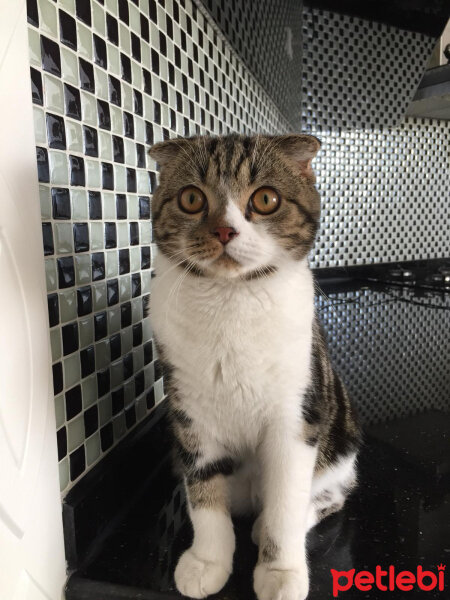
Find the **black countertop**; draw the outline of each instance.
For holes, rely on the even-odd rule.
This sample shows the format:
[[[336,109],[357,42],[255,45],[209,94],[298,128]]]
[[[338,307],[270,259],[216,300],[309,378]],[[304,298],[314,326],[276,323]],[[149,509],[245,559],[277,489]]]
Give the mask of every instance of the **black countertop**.
[[[392,565],[397,573],[405,569],[416,574],[419,566],[438,575],[437,565],[446,564],[450,556],[450,379],[445,376],[450,367],[450,295],[406,291],[348,282],[344,285],[327,289],[327,296],[318,297],[317,305],[330,339],[331,352],[350,389],[355,389],[365,427],[365,440],[359,461],[359,486],[340,513],[330,517],[310,532],[307,542],[312,581],[308,600],[322,600],[334,597],[331,569],[375,572],[377,564],[385,570]],[[172,475],[168,459],[156,463],[153,455],[139,457],[139,485],[125,494],[118,470],[103,487],[114,506],[115,485],[120,497],[127,496],[126,507],[106,524],[77,563],[66,592],[66,600],[178,598],[172,576],[178,556],[190,544],[191,530],[186,514],[182,487]],[[237,545],[233,574],[225,588],[212,598],[224,600],[251,600],[255,598],[252,588],[252,573],[258,552],[250,540],[251,521],[236,521]],[[340,598],[370,600],[416,598],[442,599],[450,597],[450,583],[442,590],[421,591],[415,585],[413,591],[380,591],[375,587],[362,592],[355,587],[339,593]],[[393,341],[401,321],[402,347],[413,351],[401,352]],[[438,325],[440,338],[428,340]],[[360,361],[370,372],[361,377]],[[90,525],[94,531],[96,516],[93,511]],[[67,499],[69,506],[76,494]]]

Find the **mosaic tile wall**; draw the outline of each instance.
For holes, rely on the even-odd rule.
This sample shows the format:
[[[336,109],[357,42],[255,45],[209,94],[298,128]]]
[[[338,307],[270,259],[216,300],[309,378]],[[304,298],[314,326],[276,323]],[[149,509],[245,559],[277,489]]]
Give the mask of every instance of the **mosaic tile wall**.
[[[204,5],[234,49],[290,122],[291,127],[298,130],[301,126],[301,93],[302,35],[301,31],[302,17],[302,2],[295,0],[259,0],[255,11],[255,3],[236,0],[225,2],[221,0],[200,0]]]
[[[64,493],[158,404],[164,395],[161,371],[154,350],[149,322],[143,320],[143,309],[150,291],[152,248],[151,193],[156,183],[155,163],[147,156],[145,147],[170,136],[212,132],[219,134],[233,130],[274,132],[287,130],[287,122],[226,43],[190,0],[129,0],[28,0],[29,44],[42,221],[52,353],[61,489]]]
[[[317,308],[326,332],[333,363],[347,385],[349,393],[357,407],[363,424],[372,425],[408,415],[417,414],[427,409],[449,411],[450,371],[447,366],[450,353],[450,296],[430,293],[419,297],[409,290],[397,290],[376,291],[364,289],[357,291],[345,292],[317,298]]]
[[[317,135],[322,142],[322,147],[314,163],[323,207],[321,227],[315,248],[311,254],[311,265],[316,268],[446,257],[450,257],[450,214],[445,203],[450,197],[450,122],[425,119],[404,119],[395,127],[390,126],[400,120],[422,74],[435,40],[422,34],[402,31],[396,28],[315,9],[303,8],[302,118],[304,130]]]

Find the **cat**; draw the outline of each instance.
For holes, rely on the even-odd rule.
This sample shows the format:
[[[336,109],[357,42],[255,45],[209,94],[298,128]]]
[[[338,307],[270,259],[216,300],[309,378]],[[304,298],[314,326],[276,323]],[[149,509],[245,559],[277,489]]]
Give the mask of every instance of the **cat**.
[[[258,600],[305,600],[309,588],[305,544],[306,532],[326,516],[340,509],[356,482],[356,458],[361,436],[355,413],[342,382],[330,364],[325,340],[314,311],[314,286],[307,260],[319,225],[320,200],[311,163],[321,144],[311,135],[250,136],[233,134],[221,137],[202,136],[169,140],[155,144],[148,153],[159,164],[160,180],[152,201],[153,232],[157,246],[150,298],[150,317],[159,355],[164,367],[176,460],[183,477],[194,535],[192,546],[181,555],[174,574],[177,589],[186,596],[201,599],[222,589],[232,571],[235,540],[231,515],[252,512],[257,515],[251,536],[260,549],[253,582]]]

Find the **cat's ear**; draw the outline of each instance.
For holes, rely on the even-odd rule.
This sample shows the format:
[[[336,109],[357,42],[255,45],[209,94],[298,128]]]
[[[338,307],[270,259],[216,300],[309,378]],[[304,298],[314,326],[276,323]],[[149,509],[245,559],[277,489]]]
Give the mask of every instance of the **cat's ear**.
[[[186,153],[190,141],[184,138],[175,138],[154,144],[149,150],[149,155],[162,167],[177,157],[181,153]]]
[[[320,148],[321,144],[317,138],[311,135],[303,134],[291,134],[279,136],[279,142],[276,147],[291,161],[295,162],[303,176],[314,183],[315,177],[312,167],[312,161]]]

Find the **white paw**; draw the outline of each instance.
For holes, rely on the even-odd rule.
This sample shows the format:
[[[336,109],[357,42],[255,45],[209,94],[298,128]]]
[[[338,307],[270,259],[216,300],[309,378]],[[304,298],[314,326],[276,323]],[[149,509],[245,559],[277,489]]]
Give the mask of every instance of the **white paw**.
[[[260,536],[262,524],[262,520],[261,515],[259,515],[254,522],[252,529],[251,536],[252,541],[255,545],[259,545]]]
[[[204,598],[221,590],[225,584],[229,577],[230,573],[226,568],[219,563],[204,561],[196,557],[190,548],[180,558],[176,568],[174,576],[177,589],[182,595],[192,598]]]
[[[303,574],[301,571],[271,569],[268,564],[261,563],[256,566],[254,574],[254,587],[258,600],[305,600],[308,594],[309,587],[307,570],[305,569]]]

